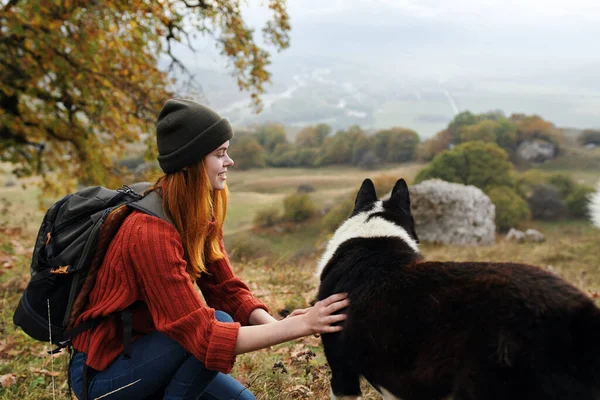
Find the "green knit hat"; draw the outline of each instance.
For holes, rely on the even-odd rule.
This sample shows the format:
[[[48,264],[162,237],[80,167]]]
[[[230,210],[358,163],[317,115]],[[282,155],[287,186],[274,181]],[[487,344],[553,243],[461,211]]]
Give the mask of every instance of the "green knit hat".
[[[221,117],[211,109],[195,102],[181,99],[170,99],[165,104],[158,117],[157,124],[157,133],[158,161],[161,168],[165,173],[172,173],[194,164],[216,149],[225,142],[233,137],[233,130],[227,119]]]

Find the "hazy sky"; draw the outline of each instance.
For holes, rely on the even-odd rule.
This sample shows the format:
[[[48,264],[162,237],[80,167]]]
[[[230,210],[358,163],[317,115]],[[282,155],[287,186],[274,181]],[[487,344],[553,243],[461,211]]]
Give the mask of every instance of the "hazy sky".
[[[380,81],[398,83],[399,87],[419,85],[424,88],[442,85],[450,90],[471,85],[475,91],[491,100],[484,105],[492,110],[497,107],[509,112],[539,113],[567,126],[600,126],[600,0],[287,0],[292,28],[290,48],[280,53],[272,52],[273,83],[284,85],[266,91],[276,93],[290,83],[290,76],[303,69],[353,67],[352,82],[377,85]],[[209,40],[199,40],[201,52],[183,57],[189,67],[208,67],[225,73],[224,61]],[[269,0],[249,0],[243,11],[244,20],[259,31],[271,14],[265,4]],[[457,98],[468,109],[484,107],[482,100],[457,93]]]
[[[364,52],[370,55],[387,55],[391,58],[413,56],[429,61],[437,51],[450,57],[452,62],[460,62],[460,57],[466,57],[469,62],[480,57],[517,62],[520,56],[529,60],[549,61],[554,65],[575,65],[600,62],[599,40],[600,36],[600,1],[594,0],[323,0],[289,0],[288,5],[292,26],[292,45],[288,53],[305,53],[312,49],[322,53],[324,48],[336,55],[352,57]],[[268,15],[268,11],[257,1],[251,1],[245,12],[250,23],[259,26]]]

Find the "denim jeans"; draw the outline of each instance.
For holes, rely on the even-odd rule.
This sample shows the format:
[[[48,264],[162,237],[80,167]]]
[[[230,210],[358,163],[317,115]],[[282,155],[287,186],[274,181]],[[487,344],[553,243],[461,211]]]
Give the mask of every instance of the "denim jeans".
[[[246,387],[229,375],[206,369],[202,362],[189,353],[176,341],[159,332],[153,332],[142,337],[132,343],[132,352],[130,360],[121,356],[103,371],[88,370],[88,399],[106,398],[107,400],[128,399],[143,399],[166,387],[164,398],[168,400],[182,399],[223,400],[255,400],[254,396]],[[78,352],[72,358],[70,368],[71,386],[77,397],[81,398],[85,354]],[[216,310],[216,319],[222,322],[234,322],[229,315]]]

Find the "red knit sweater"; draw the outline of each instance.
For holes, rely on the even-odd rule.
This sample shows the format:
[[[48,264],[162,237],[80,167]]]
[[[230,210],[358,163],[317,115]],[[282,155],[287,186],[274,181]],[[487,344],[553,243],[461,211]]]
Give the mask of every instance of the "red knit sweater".
[[[96,283],[89,296],[89,304],[75,324],[90,319],[118,313],[103,321],[92,331],[87,331],[74,338],[73,346],[76,350],[87,353],[87,365],[94,369],[104,371],[123,351],[120,311],[135,303],[141,305],[132,310],[133,341],[148,332],[157,330],[176,340],[189,352],[205,364],[208,369],[226,373],[232,369],[235,358],[233,353],[240,325],[247,325],[250,313],[257,308],[268,310],[264,304],[253,296],[246,285],[234,275],[228,258],[207,265],[208,274],[203,274],[197,281],[206,302],[202,298],[187,272],[181,237],[173,226],[158,218],[134,211],[125,220],[110,245],[98,274]],[[224,311],[231,315],[236,323],[223,323],[216,320],[214,315],[215,309]]]

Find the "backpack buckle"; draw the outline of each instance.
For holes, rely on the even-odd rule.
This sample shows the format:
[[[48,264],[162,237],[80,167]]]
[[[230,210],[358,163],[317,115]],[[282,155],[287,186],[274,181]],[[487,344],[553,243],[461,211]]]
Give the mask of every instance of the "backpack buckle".
[[[117,189],[116,191],[119,192],[133,196],[137,198],[139,198],[144,197],[138,193],[129,186],[124,184],[123,183],[122,187]]]
[[[68,274],[68,271],[69,265],[65,265],[67,266],[62,266],[56,267],[50,270],[50,273],[53,274]]]

